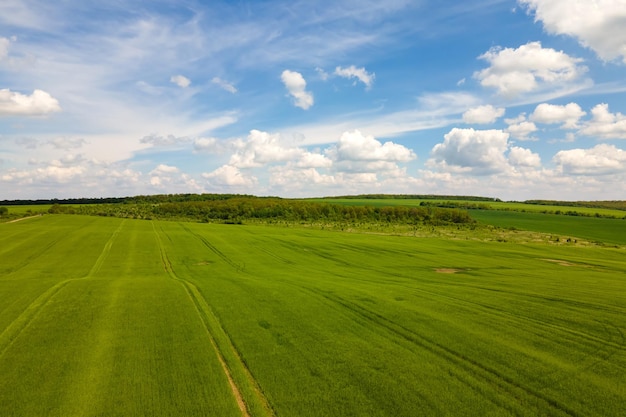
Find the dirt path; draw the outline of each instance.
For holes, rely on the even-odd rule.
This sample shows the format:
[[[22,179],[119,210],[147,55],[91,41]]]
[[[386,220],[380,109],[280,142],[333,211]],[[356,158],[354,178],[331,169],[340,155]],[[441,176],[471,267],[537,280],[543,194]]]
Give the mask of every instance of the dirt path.
[[[31,219],[33,218],[42,216],[42,214],[37,214],[39,215],[36,215],[25,217],[20,218],[16,219],[6,222],[7,223],[15,223],[24,220]]]

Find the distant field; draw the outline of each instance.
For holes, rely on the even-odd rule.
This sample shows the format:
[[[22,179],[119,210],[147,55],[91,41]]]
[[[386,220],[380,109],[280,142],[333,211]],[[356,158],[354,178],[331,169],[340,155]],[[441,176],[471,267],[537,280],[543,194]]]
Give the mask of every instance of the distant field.
[[[547,206],[517,203],[466,201],[461,201],[461,203],[484,204],[494,208],[490,210],[476,209],[469,210],[470,215],[481,223],[504,228],[514,228],[550,234],[554,234],[560,238],[584,239],[594,242],[616,245],[626,245],[626,221],[623,217],[626,212],[618,210],[596,209],[607,218],[598,218],[594,216],[575,216],[560,214],[543,214],[543,210],[560,210],[563,214],[568,210],[574,210],[578,212],[589,213],[595,209],[571,207]],[[438,200],[421,200],[383,199],[379,200],[357,199],[318,199],[323,202],[350,205],[396,205],[419,206],[422,201],[432,203]]]
[[[505,228],[515,227],[514,228],[558,235],[562,238],[579,238],[609,244],[626,245],[626,220],[620,219],[568,216],[525,212],[516,212],[485,210],[472,210],[470,214],[475,219],[483,223]]]
[[[321,198],[319,199],[307,199],[310,201],[315,201],[345,205],[392,206],[396,205],[407,206],[418,206],[423,203],[427,204],[450,203],[462,205],[465,204],[472,204],[495,210],[512,211],[544,213],[561,214],[565,215],[569,212],[578,213],[582,215],[593,217],[597,215],[622,219],[626,218],[626,210],[599,208],[530,204],[526,203],[491,201],[454,200],[438,199],[381,199]]]
[[[16,218],[43,213],[47,213],[51,205],[23,205],[9,206],[0,204],[0,206],[5,207],[8,211],[8,216],[0,216],[0,222],[4,222],[12,220]]]
[[[626,280],[626,257],[622,248],[519,244],[336,232],[302,228],[169,222],[63,215],[47,215],[0,226],[0,415],[5,416],[415,416],[452,415],[481,416],[626,416]],[[581,220],[568,216],[551,216],[571,221]]]

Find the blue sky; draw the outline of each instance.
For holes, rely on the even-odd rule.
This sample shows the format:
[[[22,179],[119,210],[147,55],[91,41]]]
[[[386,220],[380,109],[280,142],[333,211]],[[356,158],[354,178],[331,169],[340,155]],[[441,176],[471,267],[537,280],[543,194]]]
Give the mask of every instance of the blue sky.
[[[295,197],[374,193],[481,195],[508,199],[618,200],[626,197],[626,0],[389,1],[179,1],[3,0],[0,4],[0,199],[100,197],[163,193],[241,193]]]

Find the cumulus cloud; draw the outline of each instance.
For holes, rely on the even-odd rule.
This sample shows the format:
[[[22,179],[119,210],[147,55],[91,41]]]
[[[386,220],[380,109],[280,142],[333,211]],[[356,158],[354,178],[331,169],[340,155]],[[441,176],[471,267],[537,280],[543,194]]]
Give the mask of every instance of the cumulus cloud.
[[[295,167],[308,169],[315,168],[330,168],[333,163],[329,158],[322,154],[318,153],[314,153],[303,151],[296,162],[291,165],[295,166]]]
[[[593,49],[602,60],[609,61],[621,57],[626,64],[626,10],[626,2],[619,0],[519,0],[522,5],[526,6],[527,10],[535,15],[535,21],[541,21],[546,31],[553,34],[562,34],[574,37],[584,46]]]
[[[20,93],[11,91],[7,89],[0,89],[0,116],[37,116],[62,111],[58,101],[47,92],[37,89],[30,95],[24,95]]]
[[[168,165],[166,164],[159,164],[157,167],[150,172],[150,175],[159,175],[177,173],[180,171],[177,167]]]
[[[561,51],[557,51],[551,48],[543,48],[540,42],[530,42],[516,49],[495,47],[479,57],[491,65],[487,68],[474,73],[474,77],[479,80],[482,86],[495,88],[501,95],[511,97],[537,90],[546,85],[554,86],[577,80],[588,68],[579,65],[583,60],[569,56]]]
[[[508,165],[504,154],[508,147],[509,134],[501,130],[480,130],[454,128],[444,136],[444,142],[434,146],[431,152],[431,158],[426,165],[446,170],[450,169],[480,174],[490,174],[503,171]]]
[[[358,130],[343,133],[336,144],[326,150],[326,154],[333,162],[333,168],[338,171],[343,171],[356,173],[377,172],[390,172],[398,169],[397,163],[410,161],[416,158],[415,153],[405,146],[388,141],[383,144],[372,136],[364,135]]]
[[[505,112],[505,108],[497,108],[491,105],[482,105],[484,106],[473,107],[466,111],[463,115],[463,121],[468,124],[489,124],[495,122],[499,118],[503,116]]]
[[[530,119],[538,123],[553,124],[562,123],[561,129],[574,129],[578,128],[578,122],[580,118],[586,114],[577,103],[570,103],[565,106],[542,103],[537,106],[532,114],[531,113]]]
[[[237,89],[233,84],[226,81],[218,77],[214,77],[211,81],[212,83],[217,85],[226,91],[227,91],[233,94],[237,93]]]
[[[210,184],[220,186],[231,186],[250,187],[256,185],[258,181],[256,177],[244,175],[239,168],[231,165],[224,165],[209,173],[203,173],[202,177],[206,179]]]
[[[211,137],[202,137],[200,138],[196,138],[193,142],[194,152],[220,152],[225,148],[222,144],[218,139]]]
[[[295,106],[306,110],[314,104],[314,99],[312,93],[306,91],[306,81],[300,73],[288,70],[284,70],[281,75],[281,79],[291,96],[293,97]]]
[[[140,139],[140,142],[143,143],[161,147],[175,145],[190,142],[190,139],[187,137],[177,137],[171,134],[166,136],[155,134],[150,134]]]
[[[233,142],[237,152],[231,156],[229,165],[239,168],[243,168],[260,167],[267,164],[290,161],[295,159],[301,155],[303,150],[296,147],[288,146],[282,143],[281,135],[256,130],[252,130],[245,141],[239,140]]]
[[[182,88],[187,88],[191,84],[191,80],[186,77],[182,75],[175,75],[170,78],[170,81],[175,84]]]
[[[371,88],[375,78],[375,73],[369,73],[362,67],[358,68],[353,65],[349,67],[343,68],[339,66],[335,68],[335,74],[341,77],[350,79],[351,78],[355,78],[361,82],[365,85],[367,89]]]
[[[589,136],[605,139],[626,139],[626,116],[620,113],[611,113],[607,103],[597,104],[591,111],[592,115],[592,120],[585,124],[579,133]]]
[[[541,166],[541,161],[540,157],[537,153],[533,153],[531,150],[519,147],[512,147],[509,152],[508,157],[510,164],[517,167],[526,168],[536,168]]]
[[[402,145],[391,142],[386,142],[383,144],[372,136],[364,135],[358,130],[344,132],[336,145],[330,152],[337,160],[368,161],[374,161],[376,160],[394,162],[407,162],[416,158],[412,150],[407,148]]]
[[[505,130],[507,132],[513,137],[519,140],[536,140],[530,135],[538,130],[535,123],[523,120],[519,122],[510,124]]]
[[[63,166],[58,163],[55,163],[32,170],[10,170],[2,175],[0,179],[5,182],[11,182],[21,185],[25,185],[39,183],[60,183],[65,184],[83,175],[86,169],[82,166]]]
[[[273,167],[270,171],[270,185],[277,186],[287,189],[300,189],[303,187],[313,185],[332,185],[336,184],[335,176],[326,174],[321,174],[316,168],[296,169],[289,167],[281,166],[279,167]]]
[[[150,185],[161,190],[168,190],[171,192],[180,192],[180,190],[188,190],[194,192],[199,192],[203,191],[202,187],[198,185],[194,178],[183,172],[177,167],[165,164],[160,164],[149,173],[150,177]]]
[[[563,173],[573,175],[603,175],[619,173],[626,173],[626,151],[618,148],[612,145],[600,144],[590,149],[576,149],[560,151],[554,156],[553,161]]]

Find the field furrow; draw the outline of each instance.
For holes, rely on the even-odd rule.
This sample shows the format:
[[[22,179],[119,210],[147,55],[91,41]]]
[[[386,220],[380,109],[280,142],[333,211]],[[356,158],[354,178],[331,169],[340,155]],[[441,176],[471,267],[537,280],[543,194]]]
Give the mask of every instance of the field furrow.
[[[203,324],[212,347],[218,358],[231,387],[232,392],[243,415],[248,416],[273,416],[273,410],[262,393],[254,378],[243,361],[205,299],[195,285],[188,281],[180,278],[176,274],[155,226],[154,230],[156,238],[159,243],[164,268],[171,278],[181,283],[194,305],[199,318]],[[232,263],[210,244],[207,240],[196,234],[191,233],[207,247],[232,267]],[[245,390],[240,389],[240,385],[245,385]],[[239,378],[233,377],[234,371]],[[245,383],[241,383],[244,376]],[[165,233],[162,228],[160,233]]]

